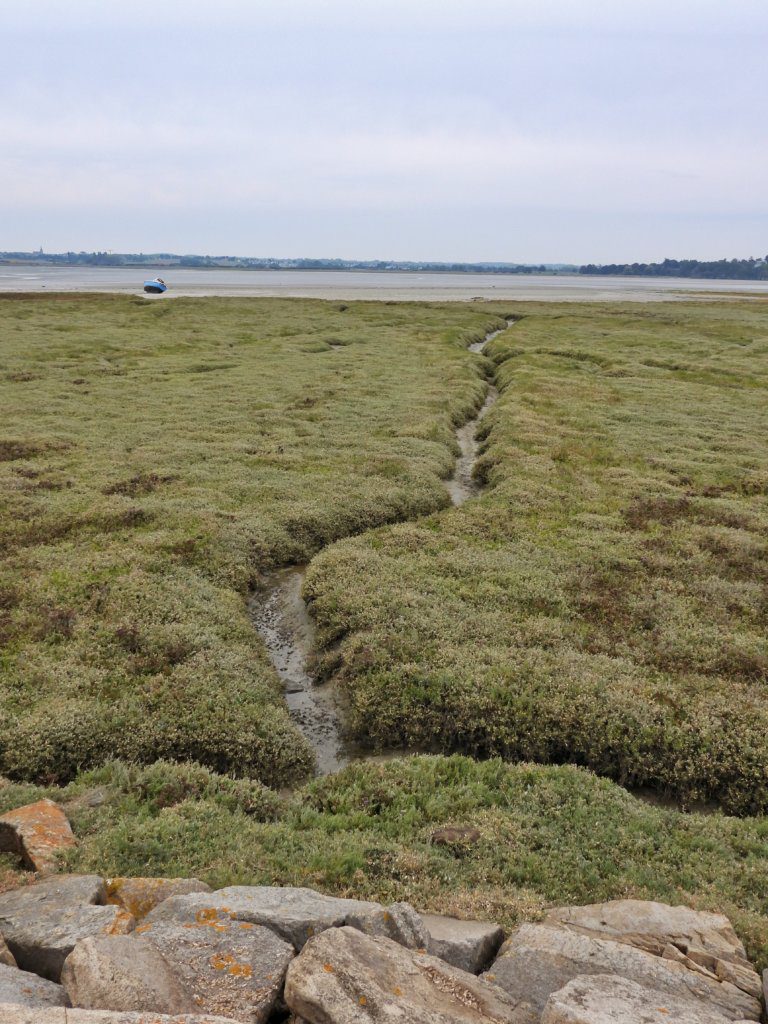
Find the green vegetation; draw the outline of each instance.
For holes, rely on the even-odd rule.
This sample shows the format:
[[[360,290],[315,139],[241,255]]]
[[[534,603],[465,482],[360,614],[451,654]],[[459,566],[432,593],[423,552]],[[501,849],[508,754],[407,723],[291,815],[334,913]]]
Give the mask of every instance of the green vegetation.
[[[585,275],[637,276],[698,278],[728,280],[740,279],[751,280],[768,280],[768,257],[757,259],[753,258],[741,259],[723,259],[712,261],[666,259],[659,263],[608,264],[604,265],[588,264],[578,268],[579,273]]]
[[[466,418],[482,399],[484,385],[465,353],[466,344],[497,324],[497,317],[477,306],[342,305],[292,300],[177,299],[172,302],[105,296],[5,296],[0,299],[0,754],[0,771],[14,778],[59,783],[114,756],[140,762],[190,759],[277,785],[308,774],[312,754],[286,713],[279,682],[247,618],[244,594],[261,572],[276,564],[304,561],[325,543],[382,523],[426,514],[448,503],[440,478],[453,468],[453,424]]]
[[[213,884],[303,884],[342,895],[383,900],[409,899],[419,908],[501,921],[507,927],[522,919],[535,919],[547,905],[629,897],[650,898],[728,913],[758,963],[768,964],[768,822],[679,812],[646,805],[609,782],[580,769],[483,762],[456,757],[422,757],[349,767],[335,776],[316,781],[281,805],[261,787],[220,778],[196,766],[158,765],[143,771],[117,762],[86,775],[62,792],[15,785],[0,790],[0,810],[46,794],[64,802],[81,844],[66,860],[70,869],[107,875],[195,875]],[[477,843],[440,846],[430,842],[434,830],[451,825],[476,827],[482,836]]]
[[[768,308],[759,302],[625,305],[520,305],[518,322],[479,356],[465,350],[509,313],[509,307],[212,299],[154,302],[130,298],[63,296],[0,299],[0,769],[0,811],[49,795],[64,804],[80,841],[62,866],[105,874],[197,875],[216,886],[231,883],[298,884],[512,924],[548,906],[636,895],[728,913],[757,961],[768,964],[768,819],[681,812],[647,804],[582,767],[506,762],[574,762],[624,783],[653,787],[684,802],[711,800],[740,815],[765,813],[768,795],[768,477],[764,447],[768,429]],[[247,617],[245,595],[265,570],[314,556],[305,587],[319,625],[322,672],[340,682],[353,732],[375,743],[490,756],[421,757],[357,765],[281,798],[274,788],[306,776],[312,754],[286,713],[277,678]],[[488,485],[481,497],[450,510],[443,484],[457,451],[452,429],[477,409],[494,374],[502,394],[484,422],[478,476]],[[436,846],[431,834],[444,824],[477,827],[479,842]],[[19,882],[17,864],[0,857],[0,889]]]
[[[367,533],[329,548],[313,561],[305,584],[326,650],[323,671],[337,679],[347,699],[352,732],[374,744],[588,766],[625,784],[654,787],[683,801],[715,800],[734,814],[764,813],[768,807],[768,472],[765,445],[768,429],[768,308],[762,302],[590,306],[520,305],[522,320],[487,348],[503,395],[484,422],[485,443],[477,470],[489,486],[482,496],[459,509]]]

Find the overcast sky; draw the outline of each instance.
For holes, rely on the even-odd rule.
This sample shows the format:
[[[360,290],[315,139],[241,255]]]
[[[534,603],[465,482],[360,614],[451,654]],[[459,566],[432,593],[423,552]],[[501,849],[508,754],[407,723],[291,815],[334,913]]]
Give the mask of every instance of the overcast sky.
[[[764,0],[165,0],[32,0],[0,0],[0,249],[154,251],[275,256],[572,262],[764,255],[768,252],[768,3]]]

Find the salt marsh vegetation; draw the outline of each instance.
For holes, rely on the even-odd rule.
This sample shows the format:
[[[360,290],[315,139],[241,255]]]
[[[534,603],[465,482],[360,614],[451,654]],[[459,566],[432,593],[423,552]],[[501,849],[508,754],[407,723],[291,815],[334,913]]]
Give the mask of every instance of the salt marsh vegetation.
[[[768,484],[765,441],[768,432],[768,311],[763,303],[714,303],[705,305],[580,307],[549,304],[517,307],[520,321],[486,348],[502,396],[483,421],[482,451],[475,471],[487,486],[482,495],[458,508],[334,544],[313,561],[305,586],[327,651],[322,670],[342,687],[348,701],[352,733],[379,746],[388,745],[555,763],[579,763],[628,785],[650,787],[685,803],[713,800],[735,814],[764,813],[768,804],[768,633]]]
[[[633,896],[678,902],[731,915],[758,963],[768,963],[766,625],[768,570],[767,427],[768,309],[759,301],[656,305],[322,303],[311,301],[184,299],[161,305],[124,296],[0,299],[0,544],[0,811],[47,795],[65,805],[80,843],[61,866],[109,874],[194,874],[211,883],[294,884],[510,923],[539,916],[546,905]],[[317,627],[317,673],[341,691],[349,739],[370,749],[421,749],[437,753],[354,765],[302,786],[313,770],[313,751],[289,715],[280,681],[248,613],[270,573],[310,562],[303,592]],[[459,453],[454,432],[481,410],[492,383],[500,397],[479,424],[472,499],[452,508],[446,488]],[[430,842],[434,828],[471,825],[481,836],[475,844],[440,847]],[[668,796],[688,813],[639,801],[616,782]],[[16,865],[0,857],[0,888],[20,882]],[[468,350],[512,316],[517,321],[479,353]],[[691,812],[699,800],[718,806],[714,813]]]

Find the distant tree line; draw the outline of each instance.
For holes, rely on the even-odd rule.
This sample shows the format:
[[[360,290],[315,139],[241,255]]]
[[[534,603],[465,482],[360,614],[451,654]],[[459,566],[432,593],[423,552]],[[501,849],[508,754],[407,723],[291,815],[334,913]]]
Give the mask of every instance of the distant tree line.
[[[600,265],[591,264],[579,266],[578,274],[595,275],[639,276],[755,280],[768,280],[768,255],[764,258],[736,259],[711,261],[666,259],[659,263],[608,264]]]
[[[0,252],[0,263],[10,264],[117,267],[158,267],[217,268],[252,270],[356,270],[390,272],[435,272],[507,274],[531,274],[554,273],[561,271],[562,265],[535,265],[498,262],[479,262],[396,261],[374,260],[363,261],[325,258],[269,258],[173,254],[169,253],[137,254],[101,251],[87,252],[45,253],[40,250],[34,252]],[[570,266],[571,273],[577,268]]]
[[[0,252],[0,263],[7,264],[163,268],[181,267],[192,268],[216,268],[250,270],[329,270],[352,271],[508,274],[564,274],[633,276],[757,280],[768,280],[768,257],[709,261],[664,259],[661,263],[591,264],[579,266],[568,264],[523,264],[499,262],[466,262],[351,260],[336,258],[272,258],[199,255],[115,253],[106,251],[50,253],[38,252]]]

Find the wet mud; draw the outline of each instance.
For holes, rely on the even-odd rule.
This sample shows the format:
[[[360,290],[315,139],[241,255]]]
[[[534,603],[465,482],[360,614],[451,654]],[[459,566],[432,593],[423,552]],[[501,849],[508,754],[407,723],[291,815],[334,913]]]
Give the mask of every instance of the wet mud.
[[[460,450],[453,476],[445,483],[454,506],[460,506],[468,499],[477,495],[481,488],[473,476],[474,468],[478,457],[479,445],[476,437],[479,423],[498,399],[498,390],[491,385],[482,406],[476,415],[456,431],[456,437]],[[489,333],[484,339],[469,346],[469,350],[476,353],[482,353],[486,345],[507,328],[503,328]],[[510,327],[513,321],[508,321]]]

